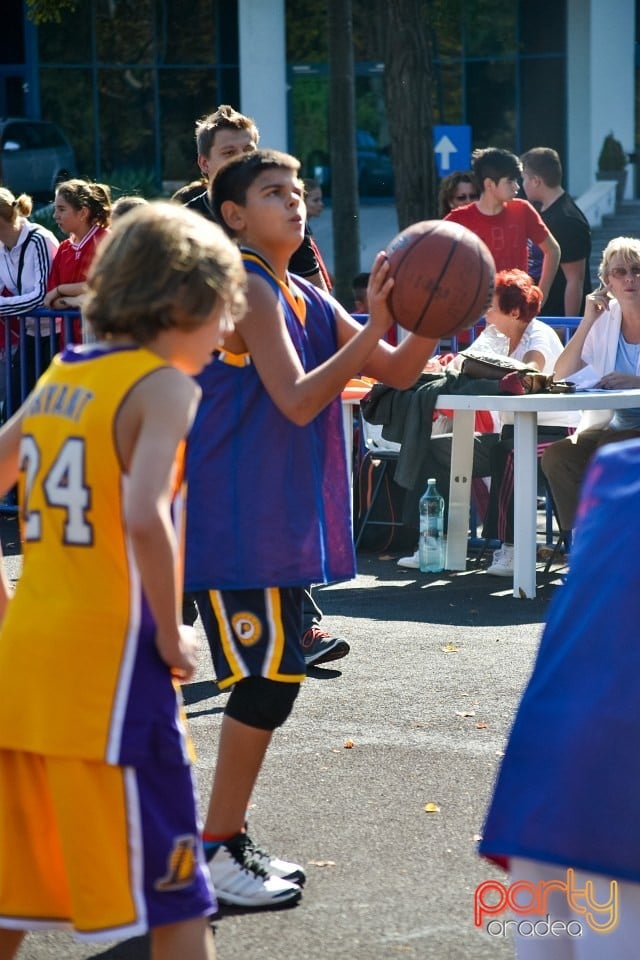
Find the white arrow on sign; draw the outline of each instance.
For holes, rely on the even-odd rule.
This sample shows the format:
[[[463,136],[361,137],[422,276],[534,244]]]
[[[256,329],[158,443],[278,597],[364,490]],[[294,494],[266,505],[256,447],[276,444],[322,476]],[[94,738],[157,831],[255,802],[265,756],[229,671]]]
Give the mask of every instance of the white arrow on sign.
[[[436,154],[440,154],[440,166],[442,171],[449,170],[451,165],[450,160],[451,154],[458,152],[457,148],[447,135],[445,133],[440,139],[434,149]]]

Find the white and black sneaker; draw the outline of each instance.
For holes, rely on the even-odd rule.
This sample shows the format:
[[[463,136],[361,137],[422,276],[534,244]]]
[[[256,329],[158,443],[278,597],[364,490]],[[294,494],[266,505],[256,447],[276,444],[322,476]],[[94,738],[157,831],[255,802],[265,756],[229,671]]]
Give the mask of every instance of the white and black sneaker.
[[[298,885],[276,875],[271,875],[253,859],[253,845],[245,833],[240,833],[217,846],[208,862],[211,876],[217,898],[221,903],[249,908],[272,907],[284,904],[292,905],[300,899],[302,891]]]
[[[245,835],[248,848],[247,855],[251,864],[256,865],[270,876],[281,878],[302,887],[306,880],[306,875],[302,866],[273,856],[255,844],[249,837]]]

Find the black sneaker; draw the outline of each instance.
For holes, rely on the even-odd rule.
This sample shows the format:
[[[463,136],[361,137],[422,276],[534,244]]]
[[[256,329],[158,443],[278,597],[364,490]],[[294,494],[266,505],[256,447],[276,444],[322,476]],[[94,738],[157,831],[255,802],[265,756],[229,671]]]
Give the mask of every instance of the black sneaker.
[[[221,903],[250,908],[273,907],[286,903],[292,905],[300,899],[302,891],[298,885],[278,876],[268,874],[253,858],[253,845],[246,835],[241,833],[218,845],[208,862],[211,877],[217,898]]]
[[[320,629],[316,624],[305,630],[301,640],[305,662],[307,666],[313,666],[337,660],[346,656],[351,651],[348,642],[341,638],[332,637],[326,632]]]

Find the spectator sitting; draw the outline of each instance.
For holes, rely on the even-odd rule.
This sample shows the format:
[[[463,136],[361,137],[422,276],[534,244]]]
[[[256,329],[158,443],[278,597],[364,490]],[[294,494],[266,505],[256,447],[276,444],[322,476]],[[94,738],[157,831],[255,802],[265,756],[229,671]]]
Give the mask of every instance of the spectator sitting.
[[[468,352],[483,355],[494,353],[520,361],[547,374],[552,373],[557,359],[562,351],[562,343],[553,329],[536,318],[542,299],[542,292],[521,269],[497,273],[493,301],[486,314],[487,325]],[[476,433],[474,438],[473,477],[492,477],[485,536],[497,536],[498,507],[511,518],[505,538],[512,540],[513,506],[511,489],[505,501],[505,491],[500,498],[502,477],[507,456],[513,445],[513,427],[507,414],[500,418],[494,413],[494,432]],[[446,503],[445,522],[448,516],[448,505],[452,438],[450,433],[432,436],[429,457],[417,485],[406,494],[404,522],[415,526],[417,540],[418,528],[418,501],[425,488],[429,477],[435,477],[438,489]],[[539,439],[567,435],[567,415],[551,414],[540,418]],[[508,576],[509,551],[506,547],[504,564],[497,555],[489,571],[494,574]],[[401,558],[398,566],[418,569],[418,551],[413,555]],[[461,361],[456,358],[453,362],[458,367]],[[501,562],[505,569],[498,569]]]
[[[556,377],[576,379],[578,371],[582,385],[614,390],[640,387],[640,239],[619,237],[610,241],[604,250],[599,270],[602,286],[587,298],[584,317],[556,363]],[[576,435],[550,445],[542,456],[542,469],[549,482],[557,509],[560,528],[565,532],[573,529],[581,482],[592,455],[602,445],[640,436],[640,404],[639,407],[617,411],[604,411],[604,416],[594,422],[594,415],[584,415]]]
[[[498,274],[493,305],[487,313],[487,323],[492,325],[504,336],[508,337],[508,356],[536,367],[546,374],[553,373],[554,365],[562,349],[561,341],[554,330],[537,317],[542,297],[541,291],[524,272],[515,270]],[[500,416],[501,432],[499,441],[492,446],[489,453],[491,479],[487,512],[484,523],[483,536],[488,539],[499,539],[503,541],[502,547],[494,553],[492,563],[486,572],[491,575],[513,577],[513,552],[514,502],[513,473],[505,471],[514,447],[513,415],[505,412]],[[568,428],[575,426],[578,416],[573,413],[538,413],[537,424],[537,443],[551,442],[567,435]],[[482,350],[483,337],[482,333],[476,342],[476,349]]]

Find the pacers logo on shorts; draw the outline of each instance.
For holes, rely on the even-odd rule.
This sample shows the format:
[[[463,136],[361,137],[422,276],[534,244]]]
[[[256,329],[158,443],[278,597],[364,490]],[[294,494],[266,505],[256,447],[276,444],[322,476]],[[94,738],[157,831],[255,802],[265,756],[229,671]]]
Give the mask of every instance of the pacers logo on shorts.
[[[196,863],[196,837],[192,835],[185,835],[174,838],[172,849],[167,859],[167,873],[154,883],[154,888],[159,891],[171,891],[181,889],[193,883],[195,877]]]
[[[262,635],[262,627],[260,621],[256,616],[249,612],[239,612],[234,615],[231,620],[232,627],[235,634],[240,643],[245,646],[253,646],[259,641]]]

